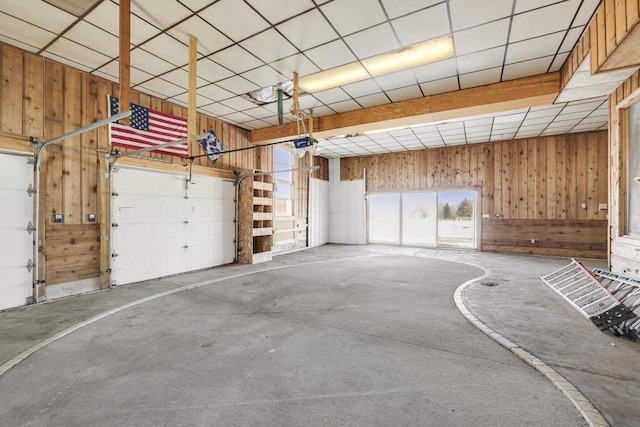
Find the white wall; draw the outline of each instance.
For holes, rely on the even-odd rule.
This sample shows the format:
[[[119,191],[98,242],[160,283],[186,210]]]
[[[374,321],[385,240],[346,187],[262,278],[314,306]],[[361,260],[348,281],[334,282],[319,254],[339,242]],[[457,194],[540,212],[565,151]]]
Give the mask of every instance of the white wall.
[[[330,159],[329,164],[330,186],[330,242],[344,244],[366,244],[366,217],[365,184],[365,180],[343,181],[340,180],[340,159]]]
[[[329,230],[330,224],[329,204],[330,196],[330,185],[328,181],[312,178],[310,178],[309,185],[309,241],[309,247],[313,247],[320,246],[329,242],[330,234]]]

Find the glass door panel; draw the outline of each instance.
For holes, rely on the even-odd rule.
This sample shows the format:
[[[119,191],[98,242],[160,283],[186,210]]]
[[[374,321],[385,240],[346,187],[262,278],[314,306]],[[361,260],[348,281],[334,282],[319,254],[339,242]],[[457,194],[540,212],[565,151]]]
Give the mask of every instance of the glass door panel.
[[[476,233],[475,228],[475,191],[455,191],[450,192],[438,192],[438,234],[437,245],[476,248],[475,237]]]
[[[402,194],[402,243],[406,245],[429,246],[435,246],[437,243],[436,228],[437,222],[437,215],[436,192],[430,193],[406,193]]]
[[[400,193],[373,193],[369,195],[369,241],[372,243],[387,243],[400,244]]]

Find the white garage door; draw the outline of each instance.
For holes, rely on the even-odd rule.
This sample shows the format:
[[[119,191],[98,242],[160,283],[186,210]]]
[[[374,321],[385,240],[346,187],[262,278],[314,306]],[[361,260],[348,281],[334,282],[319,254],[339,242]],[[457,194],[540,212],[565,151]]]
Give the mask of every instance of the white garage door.
[[[33,184],[34,166],[28,163],[29,157],[24,156],[0,153],[0,309],[5,309],[25,305],[28,298],[32,296],[32,276],[26,267],[33,254],[33,235],[27,231],[28,224],[33,221],[33,197],[29,196],[27,189]]]
[[[187,175],[183,174],[119,167],[113,175],[112,220],[112,282],[119,285],[230,263],[234,258],[234,182],[212,177],[194,176],[193,183],[187,183]]]

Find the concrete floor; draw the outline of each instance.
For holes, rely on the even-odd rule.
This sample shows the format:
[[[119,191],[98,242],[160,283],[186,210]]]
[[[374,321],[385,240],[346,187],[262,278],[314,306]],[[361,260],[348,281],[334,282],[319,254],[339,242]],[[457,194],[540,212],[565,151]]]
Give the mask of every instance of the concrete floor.
[[[568,262],[564,259],[498,255],[467,251],[331,245],[276,257],[273,262],[254,266],[234,265],[115,289],[0,313],[0,363],[71,326],[135,300],[148,299],[91,323],[42,348],[0,376],[0,425],[331,425],[580,426],[587,425],[572,403],[541,375],[472,326],[455,308],[452,294],[460,284],[484,274],[475,264],[489,270],[490,275],[464,292],[465,303],[484,323],[550,364],[578,387],[614,426],[640,425],[640,369],[633,362],[638,360],[639,345],[601,333],[536,278],[547,273]],[[481,285],[488,280],[499,284],[493,288]]]

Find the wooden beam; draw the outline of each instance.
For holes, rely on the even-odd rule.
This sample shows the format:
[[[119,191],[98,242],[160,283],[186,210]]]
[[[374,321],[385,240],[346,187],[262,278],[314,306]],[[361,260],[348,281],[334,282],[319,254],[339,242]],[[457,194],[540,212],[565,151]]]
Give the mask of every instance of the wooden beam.
[[[130,10],[130,0],[120,0],[119,9],[119,103],[121,112],[129,110],[130,98]],[[123,123],[129,124],[129,118],[123,120]]]
[[[197,106],[196,90],[197,88],[197,38],[189,34],[189,52],[188,87],[188,115],[187,124],[189,141],[195,142],[197,134],[197,114],[196,110]]]
[[[494,113],[529,107],[551,104],[559,94],[560,84],[560,74],[557,72],[441,94],[322,117],[314,119],[314,135],[318,138],[324,138],[342,134],[362,133],[368,131],[471,116]],[[275,126],[251,131],[251,140],[255,145],[290,139],[297,136],[296,122],[287,124],[282,128]]]

